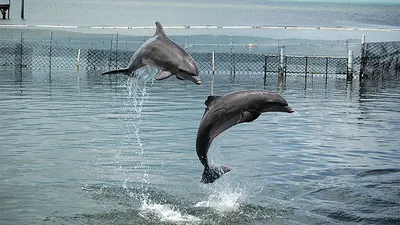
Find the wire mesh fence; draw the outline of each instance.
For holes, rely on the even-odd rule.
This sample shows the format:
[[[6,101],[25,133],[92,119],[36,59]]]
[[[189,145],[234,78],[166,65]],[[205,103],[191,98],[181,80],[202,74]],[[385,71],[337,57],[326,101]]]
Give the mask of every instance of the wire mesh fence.
[[[347,73],[348,58],[344,57],[318,56],[301,56],[285,55],[283,61],[283,73],[290,74],[301,74],[305,75],[309,74],[314,75],[326,75],[330,74],[341,75],[346,75]],[[265,61],[265,72],[279,72],[281,67],[280,55],[276,54],[267,54]]]
[[[354,71],[356,75],[362,60],[361,43],[359,39],[341,40],[275,39],[263,37],[233,36],[220,35],[194,35],[190,36],[167,36],[187,50],[197,62],[201,73],[211,74],[212,51],[215,53],[215,73],[229,75],[235,79],[246,79],[246,76],[264,76],[268,73],[281,73],[283,63],[285,74],[298,75],[317,74],[330,75],[341,75],[346,74],[348,65],[348,52],[351,51],[354,57],[353,62]],[[69,70],[77,68],[88,71],[103,71],[126,67],[132,55],[150,36],[118,35],[118,33],[108,34],[92,34],[55,30],[29,29],[11,29],[3,29],[0,33],[0,68],[7,69],[16,68],[36,70]],[[367,48],[365,70],[369,77],[374,76],[377,70],[388,69],[397,74],[399,57],[399,42],[368,43]],[[284,55],[282,63],[280,50],[284,47]]]
[[[367,43],[365,47],[365,60],[363,63],[363,73],[366,79],[373,79],[386,80],[397,79],[400,72],[400,41],[395,42],[387,42],[383,43],[379,42],[371,43]]]

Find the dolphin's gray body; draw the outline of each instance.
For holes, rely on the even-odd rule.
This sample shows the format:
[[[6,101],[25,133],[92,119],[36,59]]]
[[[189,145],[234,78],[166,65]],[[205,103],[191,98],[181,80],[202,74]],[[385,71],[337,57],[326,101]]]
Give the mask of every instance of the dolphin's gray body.
[[[198,67],[194,59],[182,48],[174,42],[167,38],[161,24],[157,20],[156,25],[156,31],[153,37],[144,43],[133,55],[127,68],[110,71],[103,73],[103,75],[108,74],[113,74],[122,73],[126,75],[134,75],[136,70],[144,66],[151,66],[160,69],[160,71],[155,77],[156,80],[162,80],[174,75],[179,79],[189,80],[197,84],[201,84],[198,74]]]
[[[286,112],[291,113],[295,111],[288,105],[287,101],[277,93],[263,90],[249,90],[245,91],[233,92],[222,97],[216,96],[209,96],[205,102],[206,106],[206,109],[199,127],[196,142],[196,149],[199,159],[205,168],[202,177],[201,182],[206,183],[212,183],[221,176],[231,170],[229,167],[225,166],[216,167],[216,166],[209,165],[207,155],[208,150],[214,138],[216,138],[220,133],[237,124],[247,122],[251,122],[258,118],[262,112]]]

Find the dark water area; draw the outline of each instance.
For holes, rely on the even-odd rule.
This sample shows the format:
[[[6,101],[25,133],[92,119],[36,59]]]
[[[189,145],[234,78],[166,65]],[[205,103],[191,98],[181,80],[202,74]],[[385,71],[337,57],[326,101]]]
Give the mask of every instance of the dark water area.
[[[18,72],[6,70],[0,71],[0,183],[0,224],[231,224],[400,224],[400,141],[400,91],[397,82],[367,81],[361,84],[356,81],[348,85],[343,77],[318,77],[288,76],[285,85],[279,85],[276,77],[269,77],[267,86],[263,86],[261,75],[242,75],[233,80],[227,75],[217,75],[213,92],[218,96],[244,89],[265,89],[281,93],[296,112],[292,114],[276,113],[264,113],[254,122],[235,126],[222,134],[213,142],[209,154],[212,164],[229,166],[234,169],[211,185],[200,184],[203,168],[196,155],[195,142],[198,127],[204,111],[204,101],[210,93],[211,79],[209,74],[201,74],[203,84],[199,86],[172,78],[162,81],[151,81],[156,71],[145,69],[139,72],[141,79],[101,76],[96,72],[54,71],[50,73],[38,70]]]

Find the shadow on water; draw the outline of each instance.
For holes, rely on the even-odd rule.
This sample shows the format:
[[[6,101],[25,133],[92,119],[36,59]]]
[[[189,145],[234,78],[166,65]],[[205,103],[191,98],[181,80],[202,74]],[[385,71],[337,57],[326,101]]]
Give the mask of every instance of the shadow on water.
[[[13,80],[15,86],[20,88],[19,89],[20,95],[24,95],[24,88],[25,84],[30,82],[32,79],[32,71],[30,70],[22,70],[21,68],[17,67],[15,67],[14,70],[8,70],[10,71],[5,70],[4,73],[9,76],[14,76],[9,80]]]
[[[398,215],[400,207],[398,187],[400,186],[400,181],[397,177],[392,175],[392,173],[399,173],[400,169],[378,169],[374,170],[369,170],[361,172],[356,175],[349,178],[344,182],[336,178],[331,180],[330,184],[325,187],[309,193],[309,197],[319,199],[318,207],[313,207],[312,212],[319,215],[323,215],[338,222],[354,222],[366,224],[398,224],[400,221]],[[397,208],[397,213],[393,213],[393,209],[395,212]]]
[[[358,173],[357,175],[361,177],[372,176],[378,175],[382,175],[392,173],[399,173],[400,171],[400,169],[392,169],[388,168],[390,169],[381,169],[369,170],[362,172]]]

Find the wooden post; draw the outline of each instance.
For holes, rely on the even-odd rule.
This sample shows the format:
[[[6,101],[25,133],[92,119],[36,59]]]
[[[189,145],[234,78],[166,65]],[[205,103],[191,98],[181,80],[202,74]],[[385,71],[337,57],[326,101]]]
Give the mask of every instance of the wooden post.
[[[21,7],[21,18],[24,19],[24,0],[22,0]]]
[[[80,47],[78,50],[76,63],[76,67],[77,71],[79,71],[80,59],[81,51]]]
[[[9,1],[9,3],[7,4],[0,4],[0,11],[2,15],[2,19],[6,19],[6,13],[7,15],[7,19],[9,19],[10,11],[10,0]]]
[[[347,68],[347,82],[351,82],[353,79],[353,52],[352,50],[348,50]]]
[[[233,52],[233,39],[231,35],[230,37],[230,49],[231,61],[230,68],[231,82],[235,81],[234,80],[235,74],[235,56]]]
[[[359,81],[362,81],[364,78],[364,69],[366,61],[365,50],[365,35],[362,35],[361,48],[361,57],[360,68]]]
[[[280,65],[279,72],[280,76],[283,76],[284,74],[284,72],[285,68],[284,70],[285,65],[284,60],[285,56],[284,58],[284,46],[281,46],[280,51]]]
[[[212,54],[212,75],[211,90],[211,95],[214,95],[213,90],[214,84],[214,80],[215,74],[214,76],[215,66],[215,55],[213,51]]]

